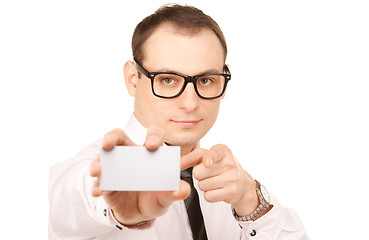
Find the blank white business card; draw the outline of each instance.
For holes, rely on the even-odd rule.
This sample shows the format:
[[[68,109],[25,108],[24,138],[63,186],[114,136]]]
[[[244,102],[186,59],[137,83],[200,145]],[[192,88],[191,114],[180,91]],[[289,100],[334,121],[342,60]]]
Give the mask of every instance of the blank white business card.
[[[155,151],[148,151],[145,147],[133,146],[117,146],[110,150],[101,150],[100,161],[102,169],[100,181],[100,186],[101,190],[112,191],[174,191],[179,188],[180,176],[180,147],[176,146],[166,146],[160,147]]]

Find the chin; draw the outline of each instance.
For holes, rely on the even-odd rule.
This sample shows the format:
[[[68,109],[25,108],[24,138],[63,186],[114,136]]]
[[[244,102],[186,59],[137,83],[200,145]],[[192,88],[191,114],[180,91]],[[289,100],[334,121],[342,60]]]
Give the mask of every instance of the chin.
[[[203,136],[204,135],[200,135],[191,133],[180,133],[176,134],[171,134],[170,136],[166,136],[165,142],[170,145],[177,146],[187,146],[196,145],[200,140]]]

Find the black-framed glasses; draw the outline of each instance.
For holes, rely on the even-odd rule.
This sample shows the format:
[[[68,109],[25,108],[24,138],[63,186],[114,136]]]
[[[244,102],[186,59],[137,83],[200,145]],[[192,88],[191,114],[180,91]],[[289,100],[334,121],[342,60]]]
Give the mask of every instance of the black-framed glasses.
[[[137,70],[145,76],[151,79],[152,92],[157,97],[169,99],[177,97],[182,94],[186,87],[189,82],[193,83],[195,91],[200,98],[207,99],[215,99],[220,97],[224,94],[228,81],[231,80],[231,75],[228,66],[224,64],[224,71],[227,73],[209,73],[193,76],[189,76],[181,74],[170,72],[149,72],[134,60],[134,65]]]

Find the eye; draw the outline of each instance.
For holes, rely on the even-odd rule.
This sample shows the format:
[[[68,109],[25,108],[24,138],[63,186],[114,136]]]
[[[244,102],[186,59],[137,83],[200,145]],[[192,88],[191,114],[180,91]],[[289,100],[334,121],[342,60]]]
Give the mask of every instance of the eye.
[[[208,77],[205,78],[202,78],[198,80],[198,83],[202,85],[208,85],[212,83],[213,81],[214,80]]]
[[[175,83],[175,80],[173,78],[165,77],[167,78],[163,78],[162,77],[161,82],[167,85],[170,85]]]
[[[160,85],[163,87],[175,87],[181,84],[185,80],[181,77],[173,74],[158,74],[154,79],[154,84],[156,85]]]

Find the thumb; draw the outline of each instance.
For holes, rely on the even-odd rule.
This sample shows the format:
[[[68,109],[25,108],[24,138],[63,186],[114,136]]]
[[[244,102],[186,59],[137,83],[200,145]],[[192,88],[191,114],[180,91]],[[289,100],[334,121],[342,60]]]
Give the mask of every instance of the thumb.
[[[164,137],[164,132],[161,128],[154,126],[150,126],[147,131],[146,139],[144,145],[149,151],[154,151],[159,147],[163,145]]]
[[[183,170],[193,166],[195,166],[201,163],[204,155],[207,151],[206,149],[196,148],[198,149],[196,149],[188,154],[181,157],[181,161],[180,166],[181,164],[181,170]]]
[[[191,192],[191,188],[190,184],[183,180],[181,180],[180,183],[179,189],[176,191],[175,191],[172,193],[173,201],[179,200],[183,200],[187,198],[190,194]]]
[[[158,199],[161,206],[165,207],[169,207],[174,201],[181,200],[185,199],[190,195],[191,189],[190,185],[186,182],[182,180],[181,179],[179,189],[176,191],[171,192],[167,192],[159,199]]]

